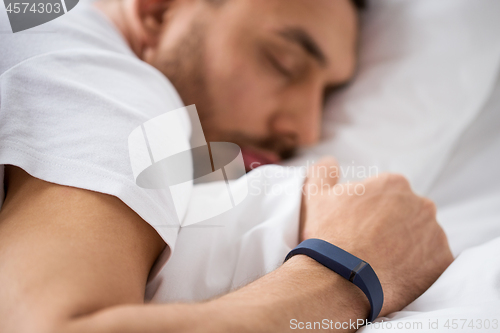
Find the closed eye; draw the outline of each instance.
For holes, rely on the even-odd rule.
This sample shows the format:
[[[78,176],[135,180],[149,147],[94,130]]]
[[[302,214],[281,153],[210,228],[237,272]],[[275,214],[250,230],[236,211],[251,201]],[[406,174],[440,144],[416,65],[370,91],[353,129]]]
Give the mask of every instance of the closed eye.
[[[285,66],[273,55],[267,52],[266,56],[271,65],[272,65],[277,72],[281,74],[287,78],[292,78],[293,74],[291,70],[290,70]]]

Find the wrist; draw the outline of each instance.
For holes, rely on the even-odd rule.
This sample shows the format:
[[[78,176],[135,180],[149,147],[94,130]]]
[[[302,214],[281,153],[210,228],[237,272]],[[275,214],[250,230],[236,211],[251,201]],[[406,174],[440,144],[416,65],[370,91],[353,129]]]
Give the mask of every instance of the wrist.
[[[309,285],[306,288],[314,289],[316,296],[324,302],[325,310],[323,315],[333,319],[340,318],[362,319],[366,319],[370,311],[370,305],[367,298],[361,290],[355,285],[338,274],[305,255],[295,255],[286,262],[283,266],[287,266],[297,274],[304,276],[303,283]]]
[[[278,269],[241,289],[209,302],[205,316],[211,320],[211,324],[204,327],[204,332],[272,332],[289,330],[291,321],[296,320],[302,322],[320,322],[326,319],[335,322],[344,322],[364,320],[368,317],[370,306],[366,297],[360,289],[344,278],[308,257],[303,255],[296,255],[285,263]]]

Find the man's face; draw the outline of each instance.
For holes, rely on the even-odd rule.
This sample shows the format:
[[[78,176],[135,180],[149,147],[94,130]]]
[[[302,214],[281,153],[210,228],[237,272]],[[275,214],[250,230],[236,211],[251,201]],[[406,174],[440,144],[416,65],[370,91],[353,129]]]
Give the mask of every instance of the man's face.
[[[295,148],[316,143],[320,134],[320,122],[325,91],[346,82],[352,75],[355,68],[357,23],[356,12],[350,0],[227,0],[220,4],[212,4],[204,0],[177,0],[164,18],[165,24],[158,45],[146,60],[163,72],[174,84],[187,106],[196,103],[207,141],[224,141],[237,143],[244,150],[246,165],[256,162],[262,164],[273,163],[292,154]]]

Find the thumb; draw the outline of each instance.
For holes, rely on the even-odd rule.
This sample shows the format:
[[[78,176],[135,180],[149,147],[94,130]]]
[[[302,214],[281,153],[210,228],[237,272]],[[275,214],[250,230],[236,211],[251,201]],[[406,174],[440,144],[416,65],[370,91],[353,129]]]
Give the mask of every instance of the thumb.
[[[338,182],[339,178],[339,167],[336,159],[330,156],[327,156],[322,158],[308,169],[307,178],[305,182],[307,186],[307,184],[311,184],[319,186],[326,184],[333,186]]]
[[[311,198],[321,194],[325,186],[329,189],[336,185],[339,179],[339,169],[337,161],[332,157],[324,157],[308,169],[307,176],[303,188],[303,196],[301,204],[299,234],[299,240],[301,241],[308,238],[305,224],[308,210],[310,207],[310,200]]]

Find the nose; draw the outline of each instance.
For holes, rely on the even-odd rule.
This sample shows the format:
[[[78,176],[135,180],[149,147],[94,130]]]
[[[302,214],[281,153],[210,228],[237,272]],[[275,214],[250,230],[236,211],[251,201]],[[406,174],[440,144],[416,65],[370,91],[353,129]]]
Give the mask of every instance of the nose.
[[[309,146],[318,143],[321,133],[321,119],[322,109],[321,105],[317,105],[308,108],[304,108],[304,111],[297,111],[301,114],[298,117],[300,124],[299,145],[304,146]]]
[[[303,94],[296,94],[292,97],[287,99],[286,106],[280,110],[285,110],[276,114],[273,124],[273,129],[275,133],[281,136],[293,137],[296,145],[301,146],[309,146],[318,142],[320,137],[321,127],[322,103],[322,93],[312,93],[308,95]]]

